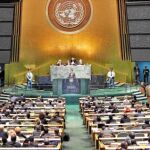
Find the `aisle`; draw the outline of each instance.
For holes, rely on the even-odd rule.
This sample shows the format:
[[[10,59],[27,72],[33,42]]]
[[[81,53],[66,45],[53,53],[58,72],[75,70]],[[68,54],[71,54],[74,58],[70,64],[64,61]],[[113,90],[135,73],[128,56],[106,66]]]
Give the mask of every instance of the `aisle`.
[[[70,141],[68,142],[64,142],[63,146],[64,144],[63,150],[95,150],[95,149],[89,135],[88,134],[86,129],[84,125],[83,126],[83,122],[79,111],[79,106],[77,105],[67,105],[66,108],[67,112],[66,117],[66,128],[65,130],[68,134],[69,132],[70,137]]]

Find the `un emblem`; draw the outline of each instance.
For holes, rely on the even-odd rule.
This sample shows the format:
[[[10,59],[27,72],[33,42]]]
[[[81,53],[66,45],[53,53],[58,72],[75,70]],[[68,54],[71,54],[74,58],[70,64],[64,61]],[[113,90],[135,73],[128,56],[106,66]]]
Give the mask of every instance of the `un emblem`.
[[[46,11],[47,17],[50,24],[57,30],[61,32],[71,34],[79,32],[86,27],[89,22],[90,22],[92,15],[92,8],[91,1],[89,0],[48,0]]]

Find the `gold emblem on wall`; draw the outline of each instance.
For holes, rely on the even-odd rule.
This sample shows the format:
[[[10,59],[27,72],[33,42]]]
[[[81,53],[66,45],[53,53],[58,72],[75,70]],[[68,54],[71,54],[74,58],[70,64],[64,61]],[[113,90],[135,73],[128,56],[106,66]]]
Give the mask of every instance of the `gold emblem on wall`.
[[[68,34],[72,34],[77,33],[84,29],[88,24],[90,21],[92,17],[92,5],[90,0],[48,0],[46,11],[47,17],[50,24],[58,31]]]

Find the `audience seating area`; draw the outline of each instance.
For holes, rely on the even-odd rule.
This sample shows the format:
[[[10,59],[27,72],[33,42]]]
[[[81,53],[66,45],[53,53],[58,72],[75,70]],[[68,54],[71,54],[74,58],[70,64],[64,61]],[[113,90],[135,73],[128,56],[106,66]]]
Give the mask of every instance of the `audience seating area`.
[[[40,98],[42,97],[34,98],[27,98],[23,96],[23,95],[19,97],[6,95],[1,93],[0,98],[0,149],[10,149],[9,147],[11,147],[11,149],[23,149],[43,149],[56,150],[60,150],[62,149],[62,145],[64,133],[65,123],[65,112],[66,114],[65,105],[65,99],[63,98]]]
[[[139,101],[137,101],[136,96],[129,96],[107,97],[84,97],[79,99],[80,107],[81,114],[83,118],[83,122],[87,129],[89,134],[91,135],[91,139],[93,140],[95,144],[95,148],[99,150],[124,150],[128,149],[137,150],[149,150],[150,148],[150,126],[149,122],[150,118],[150,108],[149,103],[143,103]]]
[[[34,149],[42,150],[46,149],[53,150],[63,150],[63,141],[65,134],[64,130],[66,125],[65,120],[66,109],[65,108],[66,102],[65,98],[60,97],[56,98],[44,98],[40,97],[34,98],[28,98],[23,95],[18,97],[13,95],[0,94],[0,149],[7,150],[11,148],[11,150],[16,149],[22,150],[27,149]],[[150,150],[150,107],[149,103],[142,103],[142,101],[138,101],[136,95],[130,95],[128,96],[106,97],[83,97],[79,99],[79,105],[81,114],[83,119],[83,123],[87,129],[94,144],[96,150]]]

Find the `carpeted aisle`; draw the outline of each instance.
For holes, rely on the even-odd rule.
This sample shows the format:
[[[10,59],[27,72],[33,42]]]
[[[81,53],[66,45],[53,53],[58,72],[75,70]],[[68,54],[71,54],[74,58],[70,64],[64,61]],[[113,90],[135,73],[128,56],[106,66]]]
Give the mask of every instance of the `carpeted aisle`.
[[[83,126],[83,121],[79,111],[79,105],[67,105],[66,108],[67,112],[66,117],[66,127],[65,132],[69,133],[70,137],[70,141],[68,142],[64,142],[63,145],[63,150],[95,150],[94,146],[88,133],[84,125]]]

